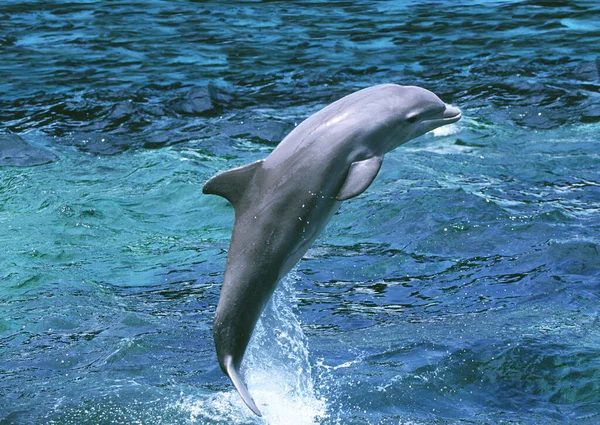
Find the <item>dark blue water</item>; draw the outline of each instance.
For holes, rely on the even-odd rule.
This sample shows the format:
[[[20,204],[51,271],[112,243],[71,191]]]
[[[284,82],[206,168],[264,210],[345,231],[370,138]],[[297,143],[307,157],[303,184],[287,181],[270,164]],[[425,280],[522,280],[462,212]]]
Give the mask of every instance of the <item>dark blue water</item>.
[[[68,2],[3,0],[0,9],[0,424],[598,424],[600,419],[600,7],[597,1],[418,1],[322,2],[76,1]],[[277,293],[259,324],[244,365],[251,391],[265,415],[261,420],[249,413],[216,363],[211,331],[233,221],[233,209],[221,198],[201,195],[202,184],[216,172],[265,157],[295,125],[327,104],[359,88],[387,82],[424,86],[464,111],[461,122],[402,146],[387,156],[377,180],[363,195],[346,203]]]

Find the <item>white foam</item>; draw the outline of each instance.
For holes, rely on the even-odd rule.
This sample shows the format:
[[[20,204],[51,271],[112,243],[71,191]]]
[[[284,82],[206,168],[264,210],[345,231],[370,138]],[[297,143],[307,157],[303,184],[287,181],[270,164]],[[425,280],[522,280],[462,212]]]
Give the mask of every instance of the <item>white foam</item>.
[[[206,397],[190,396],[184,397],[172,405],[177,409],[184,412],[189,415],[189,424],[225,424],[232,425],[254,423],[258,424],[262,422],[244,405],[239,396],[235,391],[229,391],[208,395]]]
[[[243,364],[242,372],[246,378],[249,390],[262,413],[266,424],[272,425],[287,424],[310,425],[318,424],[320,419],[326,417],[326,400],[317,396],[313,385],[312,368],[309,359],[308,343],[294,309],[297,304],[296,294],[293,286],[297,276],[292,271],[279,285],[256,327]]]
[[[184,398],[177,403],[177,408],[189,414],[191,423],[231,424],[306,425],[316,425],[327,416],[326,412],[327,408],[326,399],[318,397],[314,388],[307,341],[295,311],[297,301],[293,285],[297,275],[292,272],[280,283],[257,325],[243,362],[241,371],[250,392],[262,414],[262,418],[255,416],[244,403],[233,387],[229,391]]]
[[[456,124],[448,124],[450,125],[445,125],[437,128],[431,131],[432,134],[436,137],[442,137],[456,134],[460,132],[460,127]]]

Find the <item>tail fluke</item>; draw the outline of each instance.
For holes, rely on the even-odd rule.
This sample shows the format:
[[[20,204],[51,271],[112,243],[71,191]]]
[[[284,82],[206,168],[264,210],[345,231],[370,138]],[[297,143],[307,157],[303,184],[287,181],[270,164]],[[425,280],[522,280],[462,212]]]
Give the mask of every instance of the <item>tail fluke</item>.
[[[233,362],[232,358],[228,356],[225,360],[224,364],[227,374],[230,378],[236,389],[245,403],[257,416],[261,417],[262,415],[260,411],[257,407],[253,399],[250,395],[246,386]]]

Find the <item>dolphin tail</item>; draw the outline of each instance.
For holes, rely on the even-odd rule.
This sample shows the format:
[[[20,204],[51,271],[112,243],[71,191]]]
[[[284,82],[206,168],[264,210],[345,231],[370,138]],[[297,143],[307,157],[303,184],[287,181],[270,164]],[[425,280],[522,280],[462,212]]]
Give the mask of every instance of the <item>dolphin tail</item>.
[[[250,395],[247,388],[236,367],[231,356],[228,356],[225,360],[224,364],[227,374],[230,378],[236,389],[245,403],[250,409],[255,414],[260,417],[262,416],[261,412],[257,407],[253,399]]]

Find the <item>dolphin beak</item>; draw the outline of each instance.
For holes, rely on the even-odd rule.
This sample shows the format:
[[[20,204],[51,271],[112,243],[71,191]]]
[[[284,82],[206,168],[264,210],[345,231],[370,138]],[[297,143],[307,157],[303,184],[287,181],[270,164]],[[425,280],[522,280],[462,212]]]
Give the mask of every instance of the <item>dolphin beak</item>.
[[[451,105],[446,105],[446,109],[444,110],[442,120],[443,118],[444,124],[448,124],[456,122],[461,119],[461,111],[457,108]]]
[[[413,137],[417,137],[419,135],[424,134],[437,128],[446,125],[456,122],[461,119],[461,113],[459,109],[453,106],[446,104],[443,112],[436,118],[422,121],[420,124],[418,129]]]

